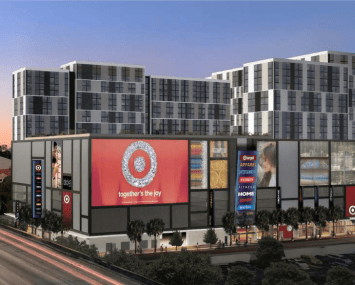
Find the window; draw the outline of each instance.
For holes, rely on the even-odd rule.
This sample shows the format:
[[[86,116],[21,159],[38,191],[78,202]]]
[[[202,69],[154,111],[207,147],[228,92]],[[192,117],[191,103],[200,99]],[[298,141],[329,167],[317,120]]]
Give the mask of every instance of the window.
[[[330,63],[334,63],[334,54],[328,54],[328,62]]]
[[[309,92],[304,92],[301,97],[301,111],[310,111],[310,99]]]
[[[280,63],[278,62],[274,62],[274,88],[276,89],[280,89],[280,76],[279,78],[280,70]]]
[[[315,139],[315,114],[311,113],[309,113],[307,119],[307,139]]]
[[[291,63],[287,63],[283,62],[282,65],[282,88],[285,89],[291,89]]]
[[[101,132],[101,124],[99,123],[96,123],[92,124],[92,133],[96,134],[100,134]]]
[[[128,115],[128,123],[136,123],[136,113],[134,112],[129,112]]]
[[[268,89],[273,89],[273,62],[269,62],[268,65]]]
[[[316,112],[321,112],[321,93],[313,93],[313,111]]]
[[[193,101],[196,102],[201,102],[206,103],[208,100],[208,88],[209,90],[208,82],[198,81],[193,81]]]
[[[331,86],[328,85],[328,92],[340,92],[340,68],[338,67],[330,67],[332,81],[331,79]],[[328,83],[330,83],[329,81]]]
[[[189,100],[189,81],[185,80],[182,80],[181,83],[181,101],[184,102],[188,102]]]
[[[134,106],[135,108],[131,111],[136,111],[143,112],[143,95],[135,95],[133,99],[134,99]],[[132,97],[131,98],[132,100]]]
[[[44,134],[44,116],[35,116],[35,134]]]
[[[159,82],[159,101],[168,101],[168,80],[166,79],[160,79]]]
[[[262,93],[261,91],[261,109],[259,110],[264,111],[268,111],[268,93],[267,91],[263,91]]]
[[[188,103],[186,105],[187,110],[186,111],[186,118],[189,119],[193,119],[194,117],[194,104]]]
[[[343,71],[343,91],[344,93],[348,93],[348,68],[344,68]]]
[[[206,119],[206,105],[204,104],[199,104],[198,109],[199,107],[198,113],[199,111],[198,115],[198,118],[201,119]]]
[[[26,71],[26,91],[27,89],[26,94],[29,95],[35,95],[31,92],[33,92],[32,77],[32,71]]]
[[[109,80],[112,81],[116,81],[117,79],[117,67],[115,66],[109,66],[108,69]]]
[[[218,83],[214,82],[213,85],[213,103],[220,103],[220,83]]]
[[[327,139],[327,114],[320,114],[320,139],[325,139],[323,140]]]
[[[254,66],[254,90],[257,91],[261,91],[262,89],[262,65],[260,64],[258,64]]]
[[[93,77],[94,81],[95,79],[97,80],[101,80],[101,66],[99,65],[94,65],[93,68]]]
[[[352,56],[352,75],[355,75],[355,56]]]
[[[55,96],[59,96],[59,73],[55,72],[51,72],[49,73],[50,77],[50,94],[44,94],[46,95]],[[46,86],[46,81],[45,84]]]
[[[288,91],[288,110],[291,111],[296,111],[296,92],[294,91]]]
[[[254,134],[259,135],[263,134],[262,133],[262,113],[258,112],[260,113],[255,113],[254,116]]]
[[[135,82],[142,82],[143,80],[143,69],[139,68],[135,68]]]
[[[82,122],[91,122],[91,111],[83,111],[82,114]]]
[[[128,83],[128,93],[134,94],[136,91],[136,84],[134,83]]]
[[[339,94],[339,112],[342,113],[347,113],[347,95],[345,94]]]
[[[302,75],[303,69],[303,65],[301,64],[293,64],[290,66],[294,68],[293,74],[294,72],[294,76],[293,80],[294,82],[293,86],[294,85],[292,89],[297,90],[302,90],[303,88],[303,73]],[[292,81],[290,82],[292,83]],[[291,85],[292,88],[292,84]]]
[[[213,135],[218,135],[220,132],[220,121],[216,120],[214,120],[213,123]]]
[[[42,100],[42,106],[43,114],[47,115],[51,115],[52,113],[52,98],[48,97],[43,97]]]
[[[222,80],[222,74],[217,74],[217,79]]]
[[[332,92],[328,90],[328,70],[327,66],[320,65],[320,91],[325,92]]]
[[[171,96],[173,101],[179,101],[179,80],[171,80],[171,94],[172,92]]]
[[[122,81],[130,81],[130,68],[126,67],[123,67],[122,70]]]
[[[333,95],[329,93],[327,93],[326,96],[326,112],[333,112]]]
[[[340,55],[340,63],[343,64],[348,64],[348,56],[346,55]]]
[[[223,86],[223,103],[228,104],[230,104],[230,84],[228,83],[224,83]]]
[[[21,72],[18,72],[17,75],[17,97],[20,97],[21,95]]]
[[[255,102],[256,104],[255,100],[256,102],[255,97],[255,93],[249,93],[248,96],[248,112],[255,112]]]
[[[32,116],[28,116],[27,114],[26,119],[26,136],[28,137],[32,135]]]
[[[274,134],[275,138],[274,136],[275,139],[279,139],[281,138],[279,134],[279,115],[280,117],[279,113],[281,112],[274,112]]]
[[[173,103],[169,102],[167,102],[166,105],[166,118],[173,118]]]
[[[101,122],[106,123],[110,122],[109,121],[109,113],[105,111],[102,111],[101,114]]]
[[[101,110],[101,94],[97,93],[93,93],[95,94],[92,94],[92,98],[93,110]]]
[[[117,132],[117,128],[116,124],[109,124],[109,134],[116,134]]]
[[[281,99],[280,96],[280,90],[274,90],[274,94],[275,102],[274,101],[275,106],[275,110],[280,110]]]
[[[65,75],[65,96],[68,97],[69,95],[69,75],[67,72]]]
[[[91,91],[91,81],[89,80],[82,80],[82,91]],[[104,92],[109,92],[107,91],[101,91]],[[104,83],[103,81],[102,83]]]
[[[101,92],[109,92],[109,82],[103,81],[101,81]]]
[[[161,103],[159,102],[152,102],[153,113],[152,118],[160,118],[161,116]]]
[[[179,103],[178,106],[178,117],[181,118],[185,119],[186,117],[186,107],[187,103]]]
[[[226,116],[226,106],[224,105],[219,105],[219,118],[220,120],[224,120],[227,119]]]
[[[340,140],[340,115],[338,114],[333,114],[332,117],[332,127],[333,139],[336,140]]]
[[[109,110],[111,110],[115,111],[117,108],[117,98],[115,94],[109,94],[108,102],[108,106]]]
[[[247,93],[248,91],[248,67],[244,67],[244,92]]]
[[[156,97],[157,93],[156,92],[157,88],[156,85],[156,80],[154,77],[152,80],[152,100],[158,100]]]
[[[58,115],[68,115],[67,112],[68,107],[67,104],[67,98],[58,98]]]
[[[307,65],[307,90],[310,91],[315,91],[315,65]]]
[[[215,105],[211,104],[208,104],[208,119],[215,119]]]
[[[115,122],[118,123],[123,123],[123,113],[121,112],[116,112],[115,115]]]

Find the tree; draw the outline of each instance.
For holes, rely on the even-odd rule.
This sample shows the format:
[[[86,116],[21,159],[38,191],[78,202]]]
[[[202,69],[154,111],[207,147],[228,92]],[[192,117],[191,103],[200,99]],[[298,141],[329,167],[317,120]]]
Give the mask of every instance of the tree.
[[[306,240],[308,240],[308,225],[309,223],[314,221],[315,219],[315,212],[313,208],[309,207],[304,207],[301,212],[301,219],[306,225]]]
[[[264,235],[264,231],[269,231],[270,217],[270,212],[266,210],[260,210],[262,211],[258,211],[256,215],[256,220],[255,224],[258,229],[262,231],[262,238]]]
[[[61,231],[63,221],[63,217],[61,216],[59,216],[55,213],[51,211],[49,211],[45,209],[44,216],[41,220],[40,218],[40,224],[42,228],[42,237],[44,237],[44,231],[50,232],[49,233],[49,240],[51,240],[51,233],[55,233],[55,234]]]
[[[147,266],[146,275],[147,277],[163,284],[176,285],[208,285],[221,284],[216,282],[222,282],[223,278],[220,268],[212,265],[208,254],[201,254],[194,252],[185,251],[177,254],[170,254],[162,255],[160,259],[152,263]]]
[[[274,226],[275,224],[277,228],[277,240],[279,240],[279,226],[283,224],[284,224],[285,216],[285,211],[280,209],[276,209],[272,211],[270,215],[270,224]]]
[[[236,226],[234,222],[234,212],[228,212],[223,216],[222,221],[223,227],[225,232],[230,235],[230,246],[232,243],[232,236],[236,231]]]
[[[262,267],[265,268],[269,266],[271,262],[280,262],[285,255],[284,252],[284,245],[279,241],[272,237],[263,237],[258,241],[257,245],[257,249],[256,254],[258,264]]]
[[[137,242],[141,242],[145,227],[143,221],[139,220],[132,220],[129,224],[127,228],[127,234],[131,242],[135,242],[135,253],[136,255],[137,243]]]
[[[176,252],[177,250],[177,246],[181,246],[183,244],[183,240],[181,234],[181,233],[176,230],[173,234],[171,238],[170,239],[169,244],[172,246],[176,246]]]
[[[342,218],[343,216],[343,212],[340,206],[334,206],[330,208],[329,207],[328,214],[328,220],[333,222],[333,237],[335,237],[336,236],[335,231],[335,222]]]
[[[156,218],[151,220],[150,220],[148,224],[147,225],[147,233],[149,236],[154,235],[155,241],[155,245],[154,252],[156,252],[157,242],[157,235],[161,235],[164,230],[165,223],[164,223],[162,219]]]
[[[354,272],[350,271],[349,269],[342,266],[333,266],[328,270],[327,275],[327,285],[339,285],[337,284],[346,285],[350,285],[354,284],[355,278],[355,276]]]
[[[328,210],[327,208],[323,206],[319,206],[315,211],[315,223],[319,228],[319,238],[321,238],[322,230],[322,229],[326,227],[326,222],[328,215]]]
[[[227,285],[248,285],[252,283],[250,282],[254,279],[255,275],[253,272],[246,268],[242,266],[234,266],[229,270],[227,279],[226,284]]]
[[[300,221],[300,213],[298,209],[294,207],[290,207],[292,208],[287,209],[285,213],[285,222],[286,224],[291,226],[295,229],[297,230],[299,225],[298,224]],[[293,236],[292,234],[292,238],[293,240]]]
[[[212,244],[216,244],[218,240],[218,238],[216,234],[214,229],[210,228],[211,229],[208,229],[204,235],[204,237],[203,242],[211,244],[210,245],[210,249]]]
[[[314,284],[310,279],[309,275],[305,272],[294,265],[281,262],[276,263],[271,263],[271,266],[264,270],[264,274],[265,278],[262,282],[262,285],[286,284],[290,284],[285,282],[287,280],[293,282],[298,285],[299,284]],[[303,283],[307,281],[309,283]]]
[[[130,254],[127,253],[123,250],[117,250],[117,248],[115,248],[103,257],[103,260],[109,264],[111,264],[128,270],[137,273],[143,273],[145,265],[143,261],[140,260],[137,256]]]

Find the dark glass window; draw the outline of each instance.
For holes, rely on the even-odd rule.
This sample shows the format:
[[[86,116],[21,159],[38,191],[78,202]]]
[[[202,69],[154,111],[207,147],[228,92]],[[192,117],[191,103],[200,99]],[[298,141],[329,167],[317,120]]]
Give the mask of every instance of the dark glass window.
[[[220,83],[214,82],[213,85],[213,103],[220,103]]]
[[[188,102],[189,100],[189,81],[185,80],[182,80],[181,83],[181,101],[184,102]]]
[[[93,95],[92,93],[92,98],[93,110],[101,110],[101,94],[95,93]]]
[[[309,113],[307,119],[307,139],[315,139],[315,114],[313,113]]]
[[[143,80],[143,69],[139,68],[135,68],[135,82],[142,82]]]
[[[128,83],[128,93],[134,94],[135,92],[136,94],[136,84],[134,83]]]
[[[91,122],[91,111],[83,111],[82,114],[82,122]]]
[[[58,115],[68,115],[68,111],[67,113],[68,107],[67,102],[67,98],[58,98]]]
[[[109,80],[112,81],[116,81],[117,79],[117,67],[115,66],[109,66],[108,69]]]
[[[130,68],[126,67],[123,67],[122,70],[122,81],[130,81]]]
[[[91,81],[89,80],[82,80],[82,91],[91,91]],[[107,91],[101,91],[104,92],[109,92]],[[104,83],[103,81],[102,83]]]
[[[117,98],[115,94],[109,94],[108,103],[109,110],[111,110],[115,111],[117,108]]]
[[[169,102],[167,102],[166,105],[166,118],[173,118],[173,103]]]
[[[307,90],[310,91],[315,91],[315,65],[307,65]]]
[[[262,89],[262,64],[258,64],[254,66],[254,91],[261,91]]]

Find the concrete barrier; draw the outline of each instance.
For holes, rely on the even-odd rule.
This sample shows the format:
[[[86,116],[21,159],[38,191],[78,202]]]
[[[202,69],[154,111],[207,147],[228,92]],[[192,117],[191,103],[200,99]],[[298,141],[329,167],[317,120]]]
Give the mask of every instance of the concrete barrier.
[[[251,259],[253,259],[255,255],[254,252],[249,252],[251,253],[235,253],[219,255],[212,255],[211,258],[211,263],[214,265],[220,265],[232,263],[238,261],[246,262],[249,263]]]
[[[294,258],[298,258],[302,255],[322,255],[335,254],[339,254],[354,253],[355,248],[354,244],[341,244],[337,245],[328,245],[311,247],[288,249],[285,250],[285,258],[288,259]]]

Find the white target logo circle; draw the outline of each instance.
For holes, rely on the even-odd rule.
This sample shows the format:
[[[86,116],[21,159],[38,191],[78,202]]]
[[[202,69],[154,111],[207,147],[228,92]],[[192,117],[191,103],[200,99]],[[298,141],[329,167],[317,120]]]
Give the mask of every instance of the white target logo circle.
[[[64,201],[67,205],[70,201],[70,199],[69,195],[65,195],[64,197]]]
[[[349,207],[349,214],[351,215],[355,215],[355,206],[353,205]]]
[[[122,171],[125,178],[127,182],[131,185],[135,187],[141,188],[149,185],[152,181],[156,173],[157,169],[157,161],[156,154],[152,146],[145,142],[141,141],[137,141],[128,146],[123,156],[122,163]],[[132,155],[138,149],[142,150],[148,154],[150,161],[150,169],[148,173],[145,177],[141,178],[137,178],[132,175],[129,169],[129,161]],[[135,171],[139,172],[143,171],[146,165],[143,157],[139,157],[135,159],[134,163]]]
[[[39,171],[41,170],[41,165],[36,165],[35,168],[38,172]]]

